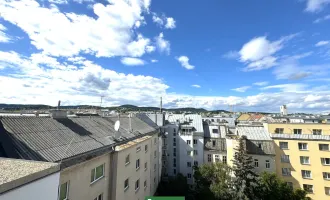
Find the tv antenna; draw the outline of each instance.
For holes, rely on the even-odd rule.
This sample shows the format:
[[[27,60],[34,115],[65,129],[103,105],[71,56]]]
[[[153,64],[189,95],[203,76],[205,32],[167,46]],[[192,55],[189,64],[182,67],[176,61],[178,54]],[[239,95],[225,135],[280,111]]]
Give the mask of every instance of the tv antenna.
[[[120,125],[120,116],[118,112],[118,119],[115,123],[114,127],[116,132],[115,131],[114,137],[115,139],[119,139],[121,135],[120,135],[119,131]]]

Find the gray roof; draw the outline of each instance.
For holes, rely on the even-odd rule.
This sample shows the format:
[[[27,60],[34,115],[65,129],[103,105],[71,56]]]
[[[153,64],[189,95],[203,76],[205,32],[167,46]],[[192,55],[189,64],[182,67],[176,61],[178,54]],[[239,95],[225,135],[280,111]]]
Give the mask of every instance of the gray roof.
[[[275,155],[274,141],[269,141],[251,140],[246,140],[246,146],[248,154],[266,155]],[[259,143],[261,146],[261,148],[259,148]]]
[[[167,114],[165,118],[170,123],[180,123],[181,127],[193,127],[197,130],[194,131],[202,133],[204,132],[203,127],[202,119],[201,115],[195,114]]]
[[[155,129],[136,117],[133,117],[131,121],[133,132],[129,133],[129,121],[127,117],[120,117],[121,126],[117,133],[114,129],[114,125],[117,118],[86,117],[72,118],[55,119],[47,117],[4,117],[0,119],[0,134],[6,133],[12,141],[20,158],[48,161],[53,162],[68,158],[102,148],[113,146],[118,142],[127,140],[155,131]],[[3,125],[3,129],[1,128],[1,124]]]
[[[159,113],[155,114],[147,113],[146,115],[155,123],[159,126],[164,126],[165,118],[164,114]]]
[[[227,123],[229,127],[235,127],[235,122],[236,118],[232,117],[206,117],[204,118],[203,116],[203,120],[205,121],[207,120],[211,121],[211,119],[214,119],[214,122],[217,122],[218,118],[220,121],[220,123],[223,123],[222,121],[224,120],[227,122],[223,122],[226,123]]]
[[[274,139],[290,139],[307,140],[325,140],[330,141],[330,135],[320,135],[304,134],[271,134],[271,137]]]
[[[60,169],[59,164],[53,163],[44,162],[27,160],[0,158],[0,194],[28,183],[46,176],[58,172]]]
[[[225,151],[227,150],[226,145],[226,139],[224,138],[211,138],[207,139],[204,139],[204,148],[207,150],[221,151]],[[216,145],[214,147],[213,145],[213,141],[216,141]]]
[[[252,140],[271,140],[271,138],[268,133],[263,126],[245,126],[241,125],[243,126],[237,126],[236,129],[239,136],[243,136],[243,135],[247,136],[247,139]]]

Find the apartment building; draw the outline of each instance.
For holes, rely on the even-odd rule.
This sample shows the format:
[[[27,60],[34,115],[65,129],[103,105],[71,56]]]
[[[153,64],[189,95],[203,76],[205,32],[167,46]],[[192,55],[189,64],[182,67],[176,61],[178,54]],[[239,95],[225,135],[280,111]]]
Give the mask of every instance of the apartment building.
[[[120,117],[120,127],[118,131],[114,130],[114,125],[118,118],[104,117],[67,117],[66,112],[59,110],[51,112],[51,117],[4,117],[0,118],[0,150],[2,155],[6,157],[27,159],[30,160],[54,162],[59,163],[61,168],[58,195],[60,200],[64,199],[99,200],[120,200],[133,195],[143,199],[144,197],[153,195],[158,185],[160,174],[160,161],[161,153],[159,145],[161,145],[159,130],[140,119],[136,117]],[[141,157],[141,170],[131,170],[135,164],[135,157]],[[122,160],[127,158],[127,154],[131,154],[130,158],[132,163],[127,166]],[[125,190],[126,179],[129,178],[128,184],[130,188]],[[143,166],[146,161],[149,165],[145,172]],[[138,189],[141,185],[141,190],[135,190],[134,184]],[[144,188],[145,179],[148,187]],[[136,149],[140,147],[141,155]],[[137,179],[141,181],[136,183]]]
[[[164,157],[163,155],[164,176],[174,176],[178,173],[180,173],[187,177],[188,184],[193,184],[193,166],[203,163],[204,149],[204,133],[201,115],[193,114],[168,114],[165,119],[163,145]]]
[[[301,188],[306,190],[309,192],[309,196],[313,199],[330,199],[330,153],[329,149],[330,141],[330,124],[317,123],[285,123],[287,124],[279,123],[268,123],[264,125],[271,135],[271,136],[275,143],[277,174],[295,188]]]

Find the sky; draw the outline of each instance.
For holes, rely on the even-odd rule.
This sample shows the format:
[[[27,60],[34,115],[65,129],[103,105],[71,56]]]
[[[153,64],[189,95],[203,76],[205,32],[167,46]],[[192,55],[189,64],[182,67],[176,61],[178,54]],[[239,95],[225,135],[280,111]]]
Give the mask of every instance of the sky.
[[[309,112],[313,113],[330,112],[330,0],[248,0],[209,0],[203,1],[171,0],[40,0],[1,0],[0,5],[0,103],[39,104],[56,105],[59,99],[65,105],[100,105],[102,95],[102,106],[111,106],[129,104],[140,106],[158,106],[161,96],[165,108],[190,107],[198,107],[210,110],[223,109],[228,110],[231,105],[234,111],[254,111],[279,112],[279,105],[286,104],[289,112]]]

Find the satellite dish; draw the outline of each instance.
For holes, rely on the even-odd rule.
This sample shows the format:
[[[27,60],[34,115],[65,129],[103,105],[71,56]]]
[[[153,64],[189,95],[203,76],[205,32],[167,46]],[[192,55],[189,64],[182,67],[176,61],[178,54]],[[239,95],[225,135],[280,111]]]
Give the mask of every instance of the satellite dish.
[[[120,121],[118,119],[115,123],[115,126],[114,127],[116,131],[118,131],[120,126]]]

